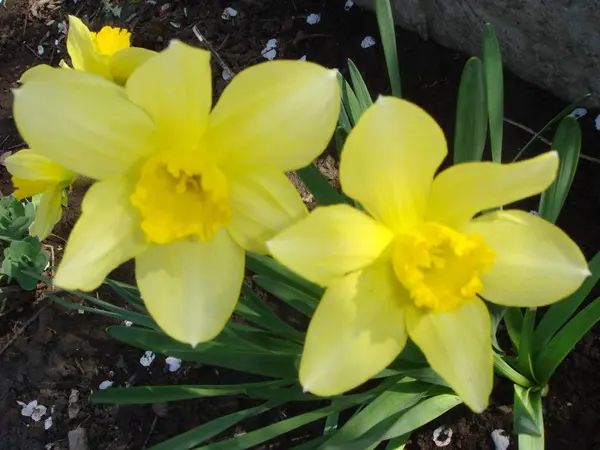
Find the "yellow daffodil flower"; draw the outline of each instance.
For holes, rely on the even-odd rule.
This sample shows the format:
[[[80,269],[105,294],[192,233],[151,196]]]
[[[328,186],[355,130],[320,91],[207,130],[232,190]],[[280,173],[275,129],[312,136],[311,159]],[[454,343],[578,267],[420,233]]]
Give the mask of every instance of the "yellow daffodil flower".
[[[164,331],[175,339],[193,344],[210,340],[220,332],[236,306],[244,272],[244,250],[266,254],[266,240],[306,215],[305,205],[284,172],[306,166],[325,149],[334,130],[341,105],[335,72],[311,63],[291,61],[266,62],[244,70],[233,79],[212,111],[210,53],[176,42],[134,72],[123,87],[84,72],[48,68],[43,77],[34,77],[15,92],[14,115],[19,131],[32,148],[73,171],[96,180],[82,201],[82,213],[71,234],[54,284],[68,289],[95,290],[112,269],[135,257],[137,282],[148,310]]]
[[[18,152],[6,158],[5,165],[12,176],[12,182],[15,190],[13,194],[16,199],[21,200],[38,194],[42,194],[35,218],[30,228],[30,234],[37,236],[42,240],[46,238],[60,219],[62,214],[62,204],[63,194],[75,178],[75,173],[55,163],[43,155],[32,150],[26,149]]]
[[[365,208],[366,213],[342,204],[320,208],[267,243],[275,258],[304,277],[327,288],[309,326],[300,368],[300,382],[306,390],[321,396],[336,395],[356,387],[387,367],[399,355],[409,336],[422,351],[433,369],[442,376],[474,411],[484,410],[492,388],[493,370],[490,315],[481,297],[500,305],[540,307],[559,300],[576,290],[589,274],[586,261],[578,247],[561,230],[541,218],[518,210],[500,210],[475,217],[479,213],[544,191],[555,179],[559,159],[554,151],[523,162],[504,165],[482,162],[456,165],[433,177],[448,151],[442,130],[426,112],[403,100],[383,96],[361,118],[349,135],[341,156],[340,175],[342,189]]]
[[[123,85],[132,72],[151,57],[156,55],[156,52],[142,48],[129,46],[131,33],[125,29],[115,27],[105,26],[98,32],[91,32],[79,18],[69,15],[69,28],[67,40],[67,49],[74,69],[94,73],[117,83]]]

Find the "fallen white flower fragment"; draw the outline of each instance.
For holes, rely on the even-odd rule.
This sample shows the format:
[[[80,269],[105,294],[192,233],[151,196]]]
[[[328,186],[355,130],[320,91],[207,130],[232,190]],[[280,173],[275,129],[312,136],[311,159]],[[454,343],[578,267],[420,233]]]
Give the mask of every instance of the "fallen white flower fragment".
[[[68,27],[67,26],[66,21],[61,21],[63,22],[58,23],[58,32],[66,36]]]
[[[361,43],[361,47],[365,49],[370,47],[374,46],[376,42],[374,38],[372,36],[368,36],[364,38]]]
[[[276,49],[277,47],[277,39],[270,39],[267,43],[265,47],[261,52],[261,55],[268,60],[272,60],[276,57],[277,53]]]
[[[126,320],[125,319],[124,324],[127,327],[131,327],[133,324],[133,322],[128,320]]]
[[[505,430],[501,429],[497,429],[492,432],[491,435],[492,440],[495,446],[495,450],[507,450],[509,446],[510,442],[509,438],[506,434]]]
[[[44,47],[42,45],[38,45],[38,49],[37,52],[39,56],[40,54],[40,56],[44,54]]]
[[[344,6],[344,10],[347,11],[348,11],[354,6],[354,2],[351,0],[347,0]]]
[[[225,69],[222,72],[222,76],[223,80],[228,81],[232,78],[230,73],[229,70]]]
[[[53,423],[52,417],[48,417],[44,422],[44,429],[47,430],[52,427]]]
[[[316,13],[313,13],[309,15],[306,20],[307,24],[312,25],[314,25],[320,22],[321,18],[320,14]]]
[[[142,357],[140,359],[140,364],[145,367],[149,367],[152,363],[154,360],[156,356],[154,352],[150,351],[146,351]]]
[[[99,388],[100,390],[104,390],[112,386],[113,386],[114,382],[110,380],[106,380],[102,382],[101,382],[99,386]]]
[[[174,28],[178,29],[181,28],[181,24],[176,22],[170,22],[170,25]]]
[[[433,431],[433,440],[434,444],[438,447],[444,447],[450,444],[452,438],[453,432],[451,428],[444,426],[440,426]]]
[[[587,110],[586,108],[577,108],[571,112],[571,115],[578,119],[586,115],[588,111]]]
[[[238,15],[238,11],[235,9],[231,7],[226,7],[228,8],[225,8],[221,16],[222,19],[225,20],[229,20],[229,19],[237,16]]]
[[[600,131],[600,114],[596,117],[595,122],[595,126],[596,130]]]
[[[169,372],[175,372],[179,370],[181,368],[182,360],[174,357],[167,357],[165,361],[166,364],[168,368]]]
[[[17,401],[18,405],[22,407],[21,414],[26,417],[31,417],[36,423],[47,413],[47,408],[43,405],[39,405],[37,400],[34,400],[26,404],[23,402]]]
[[[297,60],[301,61],[306,61],[307,59],[307,55],[303,55],[302,57]]]

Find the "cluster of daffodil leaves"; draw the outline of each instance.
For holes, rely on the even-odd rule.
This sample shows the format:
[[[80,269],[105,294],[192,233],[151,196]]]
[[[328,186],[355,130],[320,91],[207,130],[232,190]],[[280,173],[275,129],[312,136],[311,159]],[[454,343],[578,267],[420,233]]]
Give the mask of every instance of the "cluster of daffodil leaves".
[[[309,213],[285,172],[305,167],[326,149],[340,114],[340,94],[335,72],[310,62],[280,60],[254,65],[235,76],[213,107],[212,102],[210,53],[175,40],[161,53],[131,47],[127,30],[106,27],[94,34],[76,17],[71,17],[67,45],[72,67],[37,66],[25,73],[15,94],[13,117],[28,147],[5,160],[19,198],[43,193],[33,232],[43,239],[60,218],[62,193],[80,176],[94,181],[82,202],[82,213],[69,238],[53,283],[65,289],[95,290],[118,265],[134,258],[136,281],[149,313],[168,336],[193,345],[211,340],[221,332],[236,305],[244,275],[245,251],[267,254],[305,278],[326,288],[308,329],[298,376],[304,389],[319,396],[336,395],[355,388],[387,367],[400,354],[409,337],[423,352],[429,364],[475,412],[485,409],[492,389],[493,371],[490,315],[482,299],[504,306],[543,306],[558,301],[576,290],[590,273],[579,247],[558,228],[541,218],[522,211],[496,208],[545,191],[555,178],[559,160],[555,151],[515,164],[480,162],[459,164],[437,173],[448,152],[444,134],[432,117],[415,105],[394,97],[381,97],[365,112],[347,138],[340,160],[340,184],[345,195],[354,200],[357,207],[341,204],[318,207]]]

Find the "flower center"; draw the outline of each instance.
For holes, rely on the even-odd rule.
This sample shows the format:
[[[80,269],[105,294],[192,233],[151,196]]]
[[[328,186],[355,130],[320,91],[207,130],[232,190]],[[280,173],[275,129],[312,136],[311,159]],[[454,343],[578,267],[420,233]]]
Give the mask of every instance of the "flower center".
[[[425,223],[412,233],[399,235],[396,239],[393,255],[393,265],[396,276],[408,291],[416,306],[431,309],[436,312],[442,312],[452,310],[475,299],[477,294],[482,290],[482,284],[478,275],[490,269],[496,255],[477,234],[466,235],[455,231],[443,225],[435,223]]]
[[[227,180],[222,171],[212,162],[195,154],[166,152],[156,154],[144,163],[131,200],[132,204],[139,210],[142,216],[141,227],[150,243],[165,244],[194,235],[204,241],[210,241],[219,228],[227,225],[230,217]]]
[[[130,47],[130,39],[131,33],[125,29],[115,27],[105,26],[98,32],[90,32],[92,42],[96,51],[103,55],[112,55],[116,52]]]

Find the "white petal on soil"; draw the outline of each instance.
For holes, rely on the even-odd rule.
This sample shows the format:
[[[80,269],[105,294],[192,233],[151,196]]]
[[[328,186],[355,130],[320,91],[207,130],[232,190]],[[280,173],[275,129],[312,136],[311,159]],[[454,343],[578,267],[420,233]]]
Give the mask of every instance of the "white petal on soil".
[[[146,351],[142,357],[140,359],[140,364],[145,367],[149,367],[152,363],[154,360],[156,356],[154,352],[150,351]]]
[[[100,390],[104,390],[112,386],[113,386],[114,382],[110,380],[106,380],[102,382],[101,382],[99,386],[99,388]]]
[[[268,60],[271,61],[275,58],[277,54],[276,49],[264,49],[262,53],[262,56]]]
[[[39,56],[40,54],[40,56],[44,54],[44,47],[42,45],[38,45],[38,49],[37,52]]]
[[[495,446],[495,450],[507,450],[510,444],[510,440],[506,433],[504,429],[497,429],[492,432],[491,435],[492,440]]]
[[[319,23],[321,19],[321,18],[320,14],[316,13],[312,13],[307,17],[306,21],[309,25],[313,25]]]
[[[67,26],[66,21],[61,21],[63,22],[58,23],[58,30],[60,34],[66,35],[67,33]]]
[[[368,36],[364,38],[361,43],[361,47],[365,49],[370,47],[374,46],[376,42],[374,38],[372,36]]]
[[[535,210],[531,210],[528,212],[532,215],[539,216],[539,212]]]
[[[174,28],[178,29],[181,28],[181,24],[176,22],[170,22],[170,25]]]
[[[168,368],[169,372],[175,372],[179,370],[181,366],[182,362],[182,360],[174,357],[167,357],[165,361],[166,364]]]
[[[600,114],[596,117],[595,122],[595,126],[596,130],[600,131]]]
[[[28,406],[27,405],[27,404],[23,402],[19,401],[17,401],[17,404],[22,407]]]
[[[444,447],[450,444],[452,438],[453,432],[451,428],[444,426],[440,426],[433,431],[433,440],[434,444],[438,447]]]
[[[52,427],[53,423],[52,417],[48,417],[44,422],[44,429],[47,430]]]
[[[230,74],[229,70],[223,69],[222,74],[222,76],[223,80],[228,81],[231,79],[231,72]]]
[[[297,60],[301,61],[306,61],[307,59],[307,55],[303,55],[302,57]]]
[[[347,0],[344,6],[344,10],[347,11],[348,11],[354,6],[354,2],[351,0]]]
[[[32,420],[36,421],[37,422],[43,418],[47,411],[47,408],[43,405],[38,405],[34,410],[31,416]]]
[[[127,327],[131,327],[133,324],[133,322],[128,320],[126,320],[125,319],[124,324]]]
[[[22,415],[26,417],[31,417],[34,411],[38,404],[37,400],[34,400],[25,405],[23,402],[17,402],[22,406],[21,415]]]
[[[571,112],[571,115],[578,119],[586,115],[588,111],[587,110],[586,108],[577,108]]]
[[[221,16],[223,20],[228,20],[233,17],[235,17],[238,15],[238,11],[235,9],[231,7],[226,7]]]

